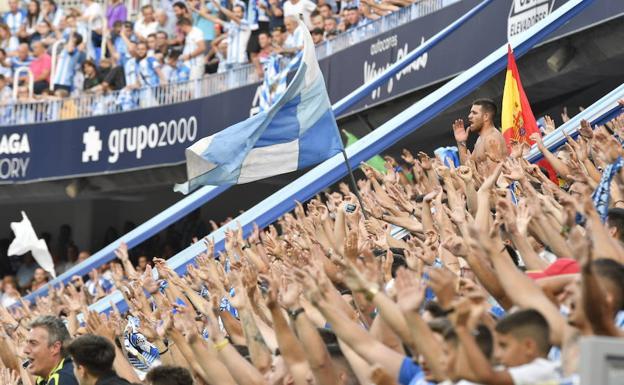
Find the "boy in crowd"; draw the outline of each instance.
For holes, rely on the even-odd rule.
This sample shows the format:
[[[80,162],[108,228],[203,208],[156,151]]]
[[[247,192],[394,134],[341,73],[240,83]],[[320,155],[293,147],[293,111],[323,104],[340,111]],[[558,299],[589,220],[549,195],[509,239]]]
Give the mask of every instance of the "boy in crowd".
[[[79,385],[131,385],[128,381],[118,376],[113,367],[116,356],[115,349],[112,343],[108,341],[105,337],[88,334],[79,337],[75,339],[68,345],[67,350],[74,363],[74,373]]]
[[[176,50],[172,50],[166,58],[167,64],[163,69],[163,73],[166,78],[168,83],[171,84],[185,82],[190,80],[190,75],[191,71],[189,67],[184,63],[178,60],[180,56],[180,52]]]
[[[470,313],[470,305],[460,308],[456,306],[455,330],[459,339],[463,358],[468,364],[472,373],[462,373],[460,377],[486,385],[512,385],[537,384],[560,379],[559,363],[547,360],[548,353],[551,348],[549,326],[545,318],[537,311],[532,309],[520,310],[506,316],[498,322],[495,329],[497,345],[495,361],[505,368],[497,371],[479,348],[472,331],[468,326],[468,321]]]

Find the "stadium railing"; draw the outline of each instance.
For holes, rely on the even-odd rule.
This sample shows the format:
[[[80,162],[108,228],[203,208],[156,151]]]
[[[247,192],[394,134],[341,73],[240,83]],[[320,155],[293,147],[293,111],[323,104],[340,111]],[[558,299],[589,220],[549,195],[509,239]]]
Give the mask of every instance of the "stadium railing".
[[[464,72],[402,112],[346,149],[349,160],[354,164],[364,161],[384,150],[425,123],[475,89],[496,74],[506,68],[507,46],[503,45],[470,69]],[[347,174],[347,169],[341,153],[324,162],[236,218],[228,225],[222,227],[209,235],[215,240],[215,252],[223,250],[226,229],[240,223],[245,237],[251,232],[254,224],[263,227],[277,220],[280,216],[294,208],[296,201],[305,201]],[[566,3],[526,31],[512,38],[510,42],[517,57],[522,56],[533,46],[591,4],[593,0],[571,0]],[[193,262],[196,256],[206,251],[203,242],[197,242],[169,259],[166,263],[179,274],[183,274],[188,264]],[[120,292],[115,292],[92,305],[91,309],[100,312],[108,312],[112,303],[116,304],[123,312],[127,307]]]
[[[574,138],[578,136],[581,120],[586,120],[594,126],[604,124],[623,112],[624,110],[623,106],[618,103],[619,100],[624,98],[624,83],[606,95],[559,127],[553,132],[547,135],[542,139],[544,144],[551,152],[555,151],[560,147],[567,142],[564,133]],[[534,144],[526,158],[529,162],[536,162],[544,157]]]
[[[206,75],[200,80],[154,87],[147,87],[138,91],[141,96],[142,103],[124,107],[118,103],[121,90],[102,94],[93,94],[87,93],[56,100],[52,99],[11,101],[0,107],[0,125],[14,125],[40,123],[79,118],[126,111],[141,108],[147,108],[166,103],[177,103],[217,94],[240,87],[256,83],[260,81],[254,65],[247,64],[223,73]],[[319,60],[345,49],[354,44],[368,39],[410,22],[456,3],[462,0],[422,0],[409,6],[341,34],[317,46],[317,56]]]
[[[54,286],[61,282],[65,283],[75,275],[82,275],[94,268],[114,258],[114,251],[122,240],[131,248],[135,246],[164,228],[182,218],[189,213],[227,190],[230,186],[206,186],[191,194],[136,228],[121,238],[113,242],[87,259],[61,275],[47,285],[26,297],[29,299],[46,294],[49,285]],[[381,85],[412,62],[416,58],[420,56],[442,41],[490,4],[494,0],[482,0],[479,4],[447,26],[385,70],[374,79],[358,88],[332,106],[334,113],[338,114],[363,99],[372,89]]]

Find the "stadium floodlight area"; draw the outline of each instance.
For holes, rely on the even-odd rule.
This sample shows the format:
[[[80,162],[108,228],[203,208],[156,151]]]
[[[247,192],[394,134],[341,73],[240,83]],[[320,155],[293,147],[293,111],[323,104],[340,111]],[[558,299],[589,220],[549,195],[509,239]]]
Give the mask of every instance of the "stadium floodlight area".
[[[622,113],[624,109],[617,101],[624,98],[624,83],[581,112],[559,127],[554,131],[543,138],[544,146],[552,152],[556,150],[567,142],[564,133],[574,138],[578,136],[581,120],[587,120],[593,126],[604,124]],[[535,162],[544,157],[534,144],[526,158],[530,162]]]
[[[580,338],[580,368],[579,372],[580,376],[580,384],[613,385],[624,385],[624,341],[618,338],[597,336],[589,336]]]
[[[60,284],[66,284],[74,275],[83,276],[90,271],[115,258],[114,251],[123,240],[130,249],[134,247],[213,199],[227,190],[231,186],[206,186],[196,191],[110,244],[84,261],[76,265],[69,270],[36,291],[26,296],[27,300],[31,301],[40,296],[46,295],[50,287],[54,287]],[[382,85],[418,58],[449,36],[493,1],[494,0],[484,0],[468,12],[430,38],[380,74],[370,82],[358,88],[332,106],[335,117],[344,112],[370,94],[371,90]]]
[[[503,45],[471,68],[464,72],[402,112],[346,149],[349,160],[354,164],[358,164],[383,151],[464,97],[493,76],[506,68],[507,62],[507,45]],[[212,233],[210,237],[214,239],[216,252],[224,250],[225,230],[238,224],[242,225],[244,237],[250,233],[255,223],[263,227],[277,220],[280,216],[293,209],[296,201],[305,201],[343,177],[347,175],[347,168],[341,154],[337,154],[308,172],[239,216],[228,225],[224,226]],[[593,0],[570,0],[531,28],[513,38],[510,42],[517,56],[521,56],[537,43],[575,16],[591,4]],[[188,263],[193,263],[195,257],[205,251],[205,245],[201,242],[197,242],[169,259],[166,263],[179,274],[185,274]],[[100,312],[110,312],[110,304],[115,303],[123,312],[127,307],[120,292],[117,291],[91,305],[90,309]]]

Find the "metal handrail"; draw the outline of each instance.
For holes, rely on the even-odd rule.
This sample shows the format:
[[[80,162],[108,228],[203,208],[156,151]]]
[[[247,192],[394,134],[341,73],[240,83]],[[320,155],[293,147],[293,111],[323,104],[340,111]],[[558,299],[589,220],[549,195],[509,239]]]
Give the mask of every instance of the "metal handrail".
[[[27,72],[28,78],[29,99],[32,99],[34,91],[34,76],[32,72],[29,67],[24,67],[24,66],[16,69],[14,73],[13,84],[13,100],[17,100],[18,91],[19,87],[19,78],[22,72]]]
[[[54,90],[54,78],[57,68],[57,64],[58,50],[59,52],[58,47],[65,44],[64,40],[58,40],[52,45],[51,50],[52,55],[51,60],[50,82],[49,86],[49,90],[52,91]]]
[[[226,73],[206,75],[201,79],[188,83],[196,83],[194,87],[182,84],[170,84],[136,91],[136,95],[149,96],[148,98],[140,98],[141,103],[135,103],[132,108],[122,108],[113,102],[119,98],[119,91],[102,94],[84,94],[65,100],[77,107],[75,116],[58,115],[60,101],[40,100],[27,103],[15,102],[0,108],[0,121],[0,125],[6,125],[47,122],[72,118],[90,117],[96,115],[150,107],[155,105],[182,102],[221,93],[239,87],[255,83],[260,80],[253,64],[241,66]],[[462,0],[422,0],[409,6],[341,34],[331,40],[327,41],[316,47],[317,58],[321,59],[348,48],[358,42],[368,39]],[[184,88],[194,89],[193,93],[185,92]],[[29,121],[24,120],[27,115]],[[104,37],[102,44],[105,45]]]

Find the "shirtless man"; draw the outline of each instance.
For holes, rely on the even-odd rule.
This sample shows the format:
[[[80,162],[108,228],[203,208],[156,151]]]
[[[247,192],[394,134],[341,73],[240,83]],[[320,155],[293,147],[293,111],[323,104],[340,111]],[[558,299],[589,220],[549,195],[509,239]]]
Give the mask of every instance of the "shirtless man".
[[[470,160],[474,161],[480,171],[485,171],[485,175],[489,175],[495,166],[492,161],[497,163],[505,159],[508,155],[506,143],[502,134],[494,125],[494,118],[497,113],[497,108],[494,102],[489,99],[478,99],[473,102],[468,119],[470,125],[467,130],[462,119],[456,120],[453,125],[453,130],[459,151],[460,161],[463,166]],[[470,132],[476,132],[479,136],[474,147],[472,154],[468,154],[467,143],[468,136]]]

